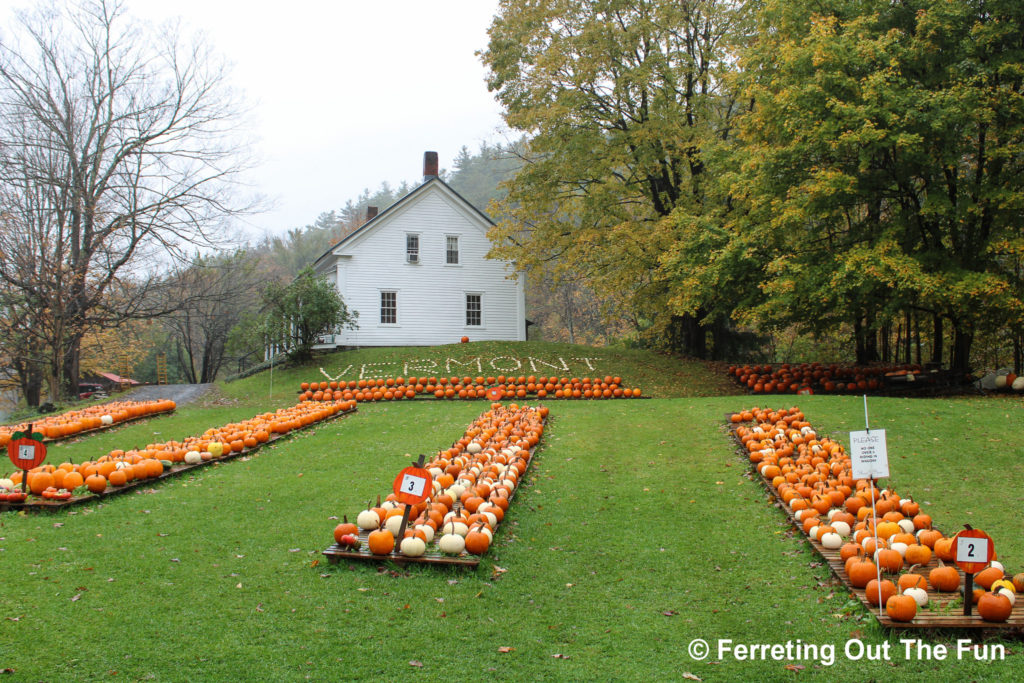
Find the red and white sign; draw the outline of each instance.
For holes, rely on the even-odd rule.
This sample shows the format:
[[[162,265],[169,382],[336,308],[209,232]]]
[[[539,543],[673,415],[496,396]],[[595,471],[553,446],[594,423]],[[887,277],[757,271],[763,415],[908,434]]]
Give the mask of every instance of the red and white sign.
[[[983,531],[976,529],[968,529],[958,532],[954,538],[955,544],[955,559],[957,566],[967,574],[974,574],[986,568],[995,557],[993,540]]]
[[[424,501],[433,493],[432,478],[428,470],[421,467],[407,467],[400,471],[393,484],[393,490],[398,501],[410,505],[415,505]]]
[[[23,437],[12,440],[8,446],[8,452],[9,458],[15,467],[21,470],[30,470],[42,464],[46,456],[46,446],[40,441],[27,437]]]

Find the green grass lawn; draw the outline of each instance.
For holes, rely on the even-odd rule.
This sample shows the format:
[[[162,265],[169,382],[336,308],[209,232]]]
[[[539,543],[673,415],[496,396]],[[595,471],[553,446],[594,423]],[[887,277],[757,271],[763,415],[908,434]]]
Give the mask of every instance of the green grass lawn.
[[[786,680],[1009,680],[1021,669],[1020,643],[1011,640],[1003,662],[945,661],[906,659],[899,639],[918,635],[886,632],[847,595],[753,479],[726,434],[724,413],[754,405],[752,396],[701,397],[706,369],[636,352],[620,361],[632,371],[606,368],[633,383],[633,373],[650,368],[638,385],[669,398],[589,402],[550,401],[550,421],[540,450],[484,562],[475,570],[423,566],[329,565],[319,552],[329,545],[336,516],[354,516],[366,501],[386,492],[407,456],[449,446],[487,403],[421,401],[360,406],[358,413],[289,437],[246,459],[225,463],[96,505],[37,515],[0,514],[0,670],[13,669],[10,680],[134,680],[681,680],[685,671],[707,681]],[[887,429],[894,488],[917,498],[943,529],[954,530],[966,521],[989,532],[1010,572],[1024,569],[1024,541],[1018,515],[1024,499],[1024,449],[1016,438],[1024,405],[1019,399],[871,399],[872,427]],[[267,374],[226,385],[219,400],[52,448],[51,462],[184,435],[286,403],[308,369],[276,372],[273,400]],[[794,672],[782,661],[693,660],[686,649],[694,638],[771,645],[789,641],[836,647],[834,665],[804,659]],[[801,396],[798,403],[818,430],[838,434],[864,426],[860,397]],[[889,662],[849,661],[842,649],[853,638],[874,648],[890,642]],[[950,644],[979,634],[931,633],[925,642]],[[418,358],[457,347],[379,352]],[[760,398],[776,407],[794,405],[796,397]],[[673,390],[669,376],[690,383]]]

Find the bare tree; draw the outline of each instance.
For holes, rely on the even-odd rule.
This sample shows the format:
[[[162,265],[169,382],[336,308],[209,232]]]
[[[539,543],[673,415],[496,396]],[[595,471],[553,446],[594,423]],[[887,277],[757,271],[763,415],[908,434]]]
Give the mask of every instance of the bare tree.
[[[232,254],[209,257],[198,257],[186,268],[180,270],[172,275],[166,293],[175,300],[183,298],[176,310],[164,319],[164,325],[170,334],[179,365],[190,383],[204,383],[214,381],[224,361],[229,333],[247,311],[255,311],[260,303],[260,292],[266,283],[266,275],[260,271],[257,260],[243,250]]]
[[[76,391],[82,338],[91,327],[115,325],[128,318],[158,314],[152,307],[157,265],[182,256],[189,245],[213,245],[222,239],[230,216],[253,207],[238,203],[236,179],[247,163],[240,151],[248,148],[239,137],[238,98],[227,88],[225,68],[200,39],[182,39],[175,26],[152,31],[129,20],[118,0],[84,0],[70,5],[52,4],[34,12],[18,14],[18,26],[10,40],[0,45],[0,211],[14,228],[0,237],[0,252],[34,255],[32,268],[0,265],[0,279],[15,289],[43,299],[48,319],[47,344],[52,354],[50,373],[69,393]]]

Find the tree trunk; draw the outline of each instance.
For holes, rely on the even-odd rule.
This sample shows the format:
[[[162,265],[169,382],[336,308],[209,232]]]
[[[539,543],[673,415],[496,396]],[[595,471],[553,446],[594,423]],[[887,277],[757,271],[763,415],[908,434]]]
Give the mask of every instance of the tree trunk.
[[[954,325],[953,336],[953,347],[951,357],[950,369],[955,373],[965,375],[970,372],[970,352],[973,341],[974,333]]]
[[[77,397],[80,377],[81,342],[82,334],[75,332],[66,340],[62,366],[62,377],[65,397]],[[52,401],[61,397],[51,397]]]
[[[912,315],[908,309],[905,313],[905,319],[906,337],[904,341],[905,346],[904,353],[905,363],[910,365],[911,361],[912,345],[911,341]]]
[[[864,340],[864,330],[862,320],[859,318],[854,321],[853,325],[855,348],[855,360],[856,364],[861,365],[865,363],[866,353],[866,348]]]
[[[940,314],[936,313],[933,316],[933,340],[931,362],[938,367],[942,367],[943,355],[943,320]]]

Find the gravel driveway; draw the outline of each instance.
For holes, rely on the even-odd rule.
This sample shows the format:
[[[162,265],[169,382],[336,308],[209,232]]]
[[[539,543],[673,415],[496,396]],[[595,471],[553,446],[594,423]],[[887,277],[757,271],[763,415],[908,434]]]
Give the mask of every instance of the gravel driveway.
[[[180,406],[194,401],[200,398],[215,386],[211,383],[205,384],[176,384],[143,386],[124,393],[123,399],[140,401],[162,399],[170,399]]]

